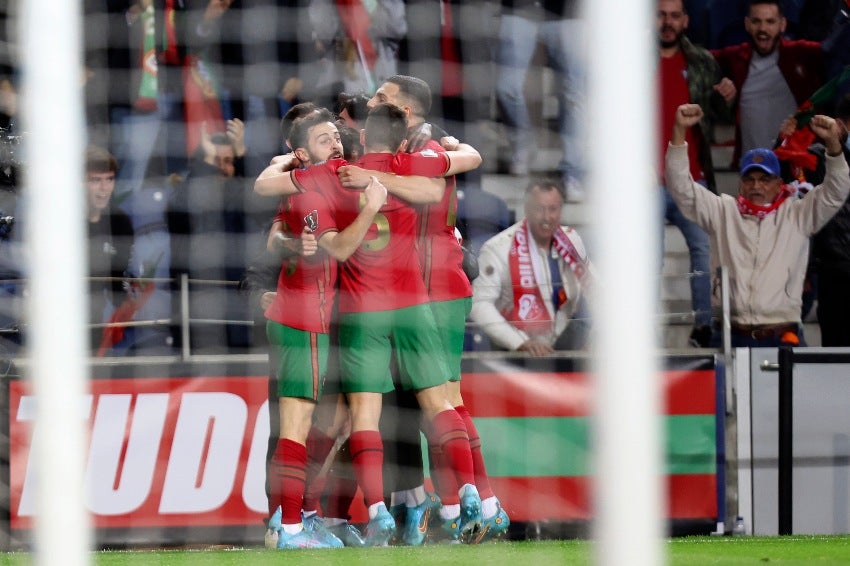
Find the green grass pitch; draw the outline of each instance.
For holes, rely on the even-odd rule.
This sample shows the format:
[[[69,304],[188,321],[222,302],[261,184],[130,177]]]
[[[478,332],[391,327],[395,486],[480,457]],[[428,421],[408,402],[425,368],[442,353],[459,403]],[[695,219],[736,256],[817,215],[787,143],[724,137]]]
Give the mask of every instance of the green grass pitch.
[[[93,553],[92,564],[98,566],[278,566],[282,564],[334,566],[439,565],[474,564],[479,565],[542,566],[568,564],[573,565],[592,564],[593,542],[579,540],[551,541],[504,541],[473,546],[459,545],[431,545],[417,548],[401,547],[354,549],[273,551],[257,548],[240,548],[189,550],[105,551]],[[667,565],[676,566],[691,566],[775,564],[784,566],[823,565],[850,565],[850,535],[832,536],[795,536],[784,537],[686,537],[667,540],[665,544]],[[32,555],[25,553],[0,554],[0,565],[21,566],[35,563]]]

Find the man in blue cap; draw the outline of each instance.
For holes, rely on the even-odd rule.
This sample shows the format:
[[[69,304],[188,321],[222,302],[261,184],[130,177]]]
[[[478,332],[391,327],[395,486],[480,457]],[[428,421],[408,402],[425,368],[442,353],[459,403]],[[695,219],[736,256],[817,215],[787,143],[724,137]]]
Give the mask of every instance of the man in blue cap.
[[[719,265],[728,268],[730,287],[730,316],[733,347],[774,347],[782,344],[805,345],[800,318],[804,275],[809,253],[809,238],[827,223],[850,195],[850,172],[841,152],[847,133],[842,124],[830,117],[817,114],[808,125],[826,146],[826,173],[823,183],[800,199],[792,198],[795,190],[782,184],[778,159],[772,151],[760,148],[747,151],[741,162],[738,197],[712,194],[694,181],[690,175],[685,137],[688,128],[697,123],[704,113],[699,105],[685,104],[678,107],[671,140],[666,153],[666,176],[669,190],[682,213],[705,230],[711,241],[710,265],[716,279]],[[715,278],[712,299],[715,313],[719,304],[719,286]],[[717,347],[720,342],[719,333],[715,330],[711,344]]]

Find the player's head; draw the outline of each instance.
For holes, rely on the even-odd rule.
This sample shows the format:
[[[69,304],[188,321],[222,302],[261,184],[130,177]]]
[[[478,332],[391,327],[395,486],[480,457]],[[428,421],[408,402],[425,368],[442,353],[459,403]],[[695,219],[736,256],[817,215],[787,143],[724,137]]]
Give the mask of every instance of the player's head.
[[[90,217],[97,217],[108,208],[111,197],[114,191],[117,168],[117,162],[114,156],[106,149],[96,146],[89,146],[86,151],[85,164],[86,183],[89,212]]]
[[[407,128],[407,115],[402,109],[395,105],[387,103],[381,103],[371,109],[366,120],[364,136],[364,146],[367,151],[388,151],[394,154],[401,149],[406,140]]]
[[[778,1],[762,0],[750,0],[748,12],[745,18],[745,28],[751,39],[753,47],[758,54],[764,56],[773,53],[779,44],[782,35],[785,31],[787,23],[783,10],[782,3]]]
[[[338,128],[343,149],[343,154],[345,159],[352,163],[356,162],[364,153],[363,145],[361,139],[361,131],[357,129],[337,123]]]
[[[343,157],[343,148],[338,130],[332,114],[327,109],[320,109],[294,121],[290,134],[289,141],[296,156],[304,165],[316,164],[330,159]]]
[[[662,48],[670,48],[679,44],[684,33],[688,26],[689,20],[684,4],[683,0],[658,0],[657,5],[657,23],[659,43]]]
[[[411,117],[423,118],[429,114],[432,102],[431,89],[425,81],[416,77],[405,75],[393,75],[385,80],[379,88],[369,102],[370,109],[381,103],[391,103],[405,111]]]
[[[280,129],[281,127],[282,138],[287,146],[292,150],[289,140],[293,123],[294,121],[320,109],[312,102],[302,102],[291,107],[286,113],[281,120]]]
[[[358,130],[362,128],[369,109],[368,105],[370,98],[367,94],[363,93],[351,94],[345,93],[341,93],[338,98],[338,123],[341,123],[348,127]]]
[[[548,245],[556,230],[560,227],[562,210],[565,200],[565,191],[563,183],[557,179],[532,179],[526,187],[525,192],[525,204],[524,209],[528,227],[532,236],[539,245]]]

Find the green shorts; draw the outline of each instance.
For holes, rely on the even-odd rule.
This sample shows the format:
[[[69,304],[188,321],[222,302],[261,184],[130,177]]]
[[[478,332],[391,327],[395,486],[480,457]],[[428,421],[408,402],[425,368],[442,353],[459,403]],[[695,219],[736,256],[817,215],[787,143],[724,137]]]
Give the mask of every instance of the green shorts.
[[[271,375],[276,375],[278,379],[278,397],[291,397],[318,400],[322,392],[324,378],[327,368],[329,345],[329,334],[309,332],[282,325],[273,321],[267,321],[267,335],[269,344]]]
[[[339,339],[340,345],[340,367],[342,391],[346,393],[374,392],[385,393],[393,389],[393,381],[389,370],[391,358],[395,350],[400,384],[403,389],[419,390],[444,384],[450,376],[445,355],[431,308],[426,303],[396,310],[380,311],[341,314],[340,319]]]
[[[450,373],[450,381],[456,382],[461,380],[461,365],[467,316],[471,310],[472,301],[471,297],[453,300],[430,302],[430,304],[437,326],[439,336],[443,345],[443,349],[446,354]]]

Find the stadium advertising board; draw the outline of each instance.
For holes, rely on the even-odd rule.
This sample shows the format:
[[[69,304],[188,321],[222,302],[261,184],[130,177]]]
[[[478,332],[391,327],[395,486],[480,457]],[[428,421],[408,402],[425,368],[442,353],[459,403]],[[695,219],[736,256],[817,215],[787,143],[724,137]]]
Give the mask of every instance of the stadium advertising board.
[[[189,377],[134,377],[91,380],[91,394],[80,400],[81,415],[88,424],[90,439],[86,462],[86,501],[97,529],[108,529],[249,526],[259,528],[266,511],[264,466],[269,432],[267,382],[261,373],[262,364],[256,364],[254,375],[196,375]],[[527,362],[506,359],[497,363],[464,360],[463,395],[480,431],[492,484],[513,521],[585,521],[592,516],[589,469],[590,461],[590,375],[579,371],[543,370]],[[718,514],[718,444],[716,378],[711,358],[703,357],[664,371],[668,517],[672,519],[715,519]],[[9,393],[10,471],[10,525],[14,531],[32,527],[37,485],[31,438],[37,439],[35,401],[26,382],[12,380]],[[359,500],[352,512],[354,521],[366,517]],[[140,375],[137,367],[127,375]]]

